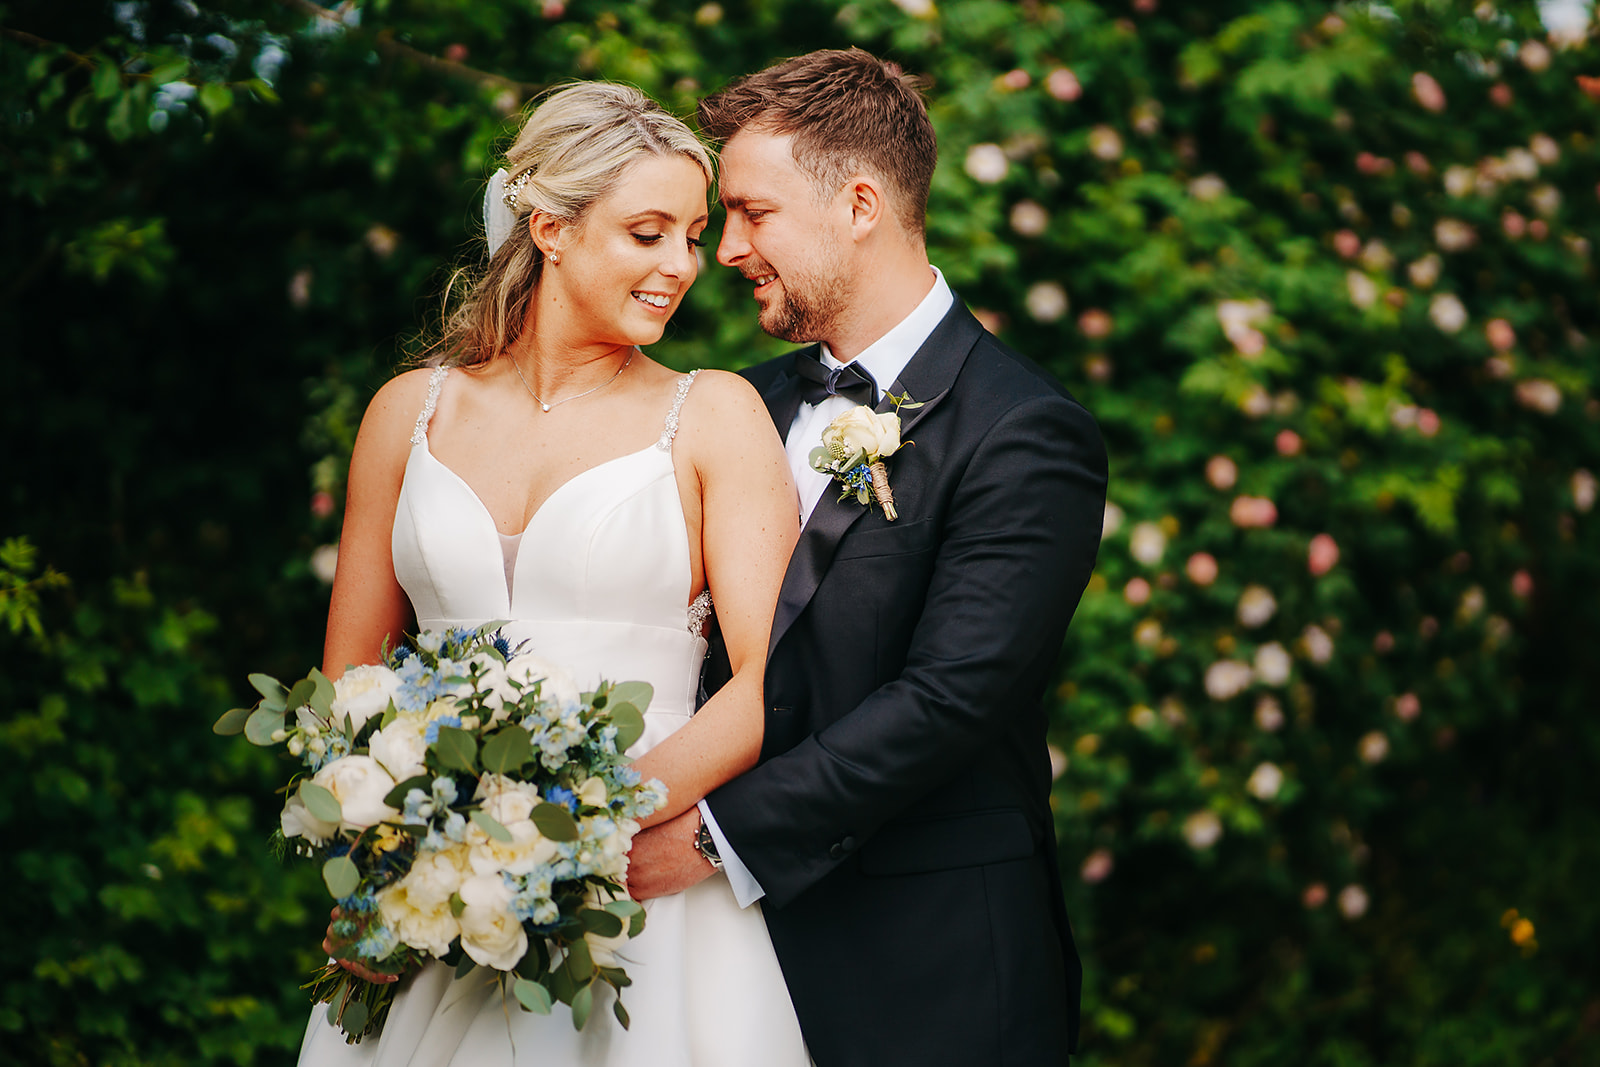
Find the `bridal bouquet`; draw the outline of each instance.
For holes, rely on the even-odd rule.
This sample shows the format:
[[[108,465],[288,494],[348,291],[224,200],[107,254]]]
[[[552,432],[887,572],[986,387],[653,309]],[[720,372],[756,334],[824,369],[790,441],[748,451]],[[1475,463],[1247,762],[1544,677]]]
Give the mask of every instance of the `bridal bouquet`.
[[[385,973],[401,974],[430,956],[456,966],[459,977],[478,965],[494,970],[523,1009],[548,1014],[556,1000],[568,1004],[580,1029],[592,1010],[595,983],[604,981],[619,992],[613,1011],[624,1028],[629,1024],[619,993],[630,981],[616,962],[615,949],[643,928],[644,912],[623,890],[628,850],[639,819],[665,802],[664,786],[641,780],[623,752],[641,735],[652,688],[642,681],[607,684],[583,694],[558,668],[512,646],[490,624],[476,630],[423,631],[412,642],[385,653],[383,665],[354,667],[334,683],[316,669],[289,687],[263,674],[249,676],[262,698],[254,707],[229,710],[213,728],[263,746],[282,745],[298,767],[287,786],[280,831],[297,853],[321,859],[323,879],[342,912],[333,929],[341,956]],[[382,1029],[396,983],[368,983],[330,962],[305,987],[353,1043]]]

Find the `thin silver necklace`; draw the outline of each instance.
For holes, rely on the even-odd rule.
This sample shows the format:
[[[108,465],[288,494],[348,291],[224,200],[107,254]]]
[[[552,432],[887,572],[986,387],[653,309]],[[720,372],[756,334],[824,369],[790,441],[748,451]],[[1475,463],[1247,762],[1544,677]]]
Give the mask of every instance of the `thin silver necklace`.
[[[634,348],[617,372],[610,378],[596,386],[578,394],[550,403],[546,403],[534,392],[524,376],[516,359],[512,357],[513,367],[522,383],[530,395],[540,406],[543,412],[548,413],[555,407],[591,394],[613,383],[631,363],[632,359],[638,350]]]

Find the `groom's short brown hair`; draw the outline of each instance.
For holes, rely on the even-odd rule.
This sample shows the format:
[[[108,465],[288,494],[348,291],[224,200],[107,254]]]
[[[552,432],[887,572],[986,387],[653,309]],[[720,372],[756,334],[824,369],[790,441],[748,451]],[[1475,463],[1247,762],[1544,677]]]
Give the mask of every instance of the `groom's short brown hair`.
[[[896,213],[907,230],[920,237],[924,234],[928,194],[937,158],[936,137],[921,95],[922,82],[895,65],[854,47],[848,50],[822,50],[795,57],[735,81],[700,101],[697,120],[704,135],[721,144],[743,129],[792,136],[795,161],[822,193],[831,195],[852,174],[866,169],[887,183],[897,195]]]

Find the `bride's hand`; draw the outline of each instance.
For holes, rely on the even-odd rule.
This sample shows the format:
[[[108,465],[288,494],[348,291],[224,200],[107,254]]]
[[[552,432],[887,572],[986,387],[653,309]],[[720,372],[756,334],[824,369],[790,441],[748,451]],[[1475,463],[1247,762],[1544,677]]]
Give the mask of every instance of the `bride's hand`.
[[[337,965],[357,977],[369,982],[378,983],[391,983],[397,981],[400,976],[396,974],[389,974],[372,970],[356,961],[335,958]],[[331,958],[344,943],[337,939],[333,927],[342,914],[342,910],[335,905],[330,914],[330,921],[322,947]]]

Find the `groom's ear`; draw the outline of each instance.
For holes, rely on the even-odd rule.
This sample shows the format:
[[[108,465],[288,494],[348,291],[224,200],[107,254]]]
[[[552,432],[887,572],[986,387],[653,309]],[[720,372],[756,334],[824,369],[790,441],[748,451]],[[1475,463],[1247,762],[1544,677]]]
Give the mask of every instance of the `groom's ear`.
[[[850,222],[852,237],[859,242],[871,233],[884,221],[888,207],[882,183],[871,175],[859,174],[847,181],[841,192],[851,213]]]

